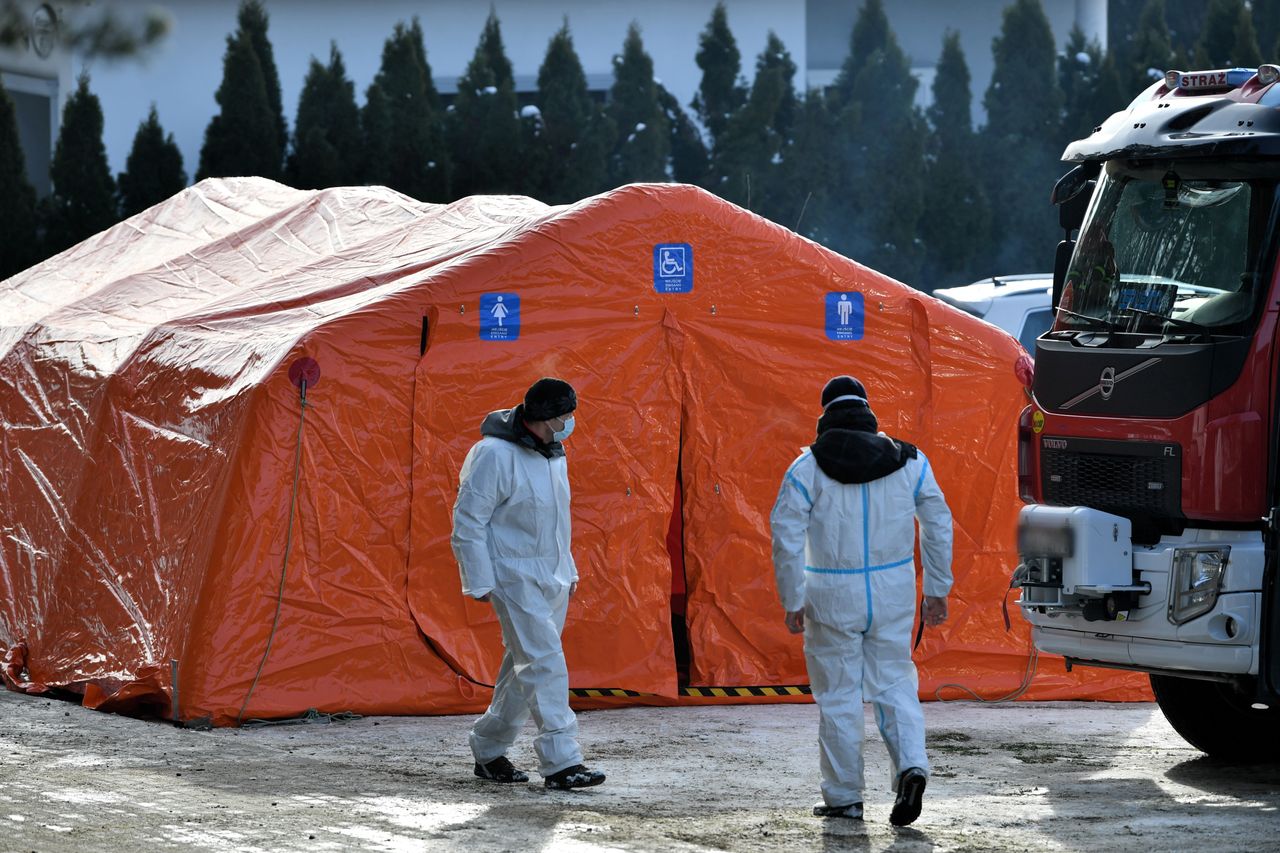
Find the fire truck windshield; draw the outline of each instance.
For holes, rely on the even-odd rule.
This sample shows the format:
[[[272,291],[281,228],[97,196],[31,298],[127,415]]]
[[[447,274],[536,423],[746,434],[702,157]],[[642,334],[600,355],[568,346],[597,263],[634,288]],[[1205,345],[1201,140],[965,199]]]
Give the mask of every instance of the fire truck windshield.
[[[1069,267],[1053,332],[1095,330],[1149,334],[1247,335],[1259,304],[1258,290],[1267,284],[1261,252],[1275,181],[1206,177],[1202,171],[1180,173],[1178,165],[1128,170],[1114,161],[1102,172]]]

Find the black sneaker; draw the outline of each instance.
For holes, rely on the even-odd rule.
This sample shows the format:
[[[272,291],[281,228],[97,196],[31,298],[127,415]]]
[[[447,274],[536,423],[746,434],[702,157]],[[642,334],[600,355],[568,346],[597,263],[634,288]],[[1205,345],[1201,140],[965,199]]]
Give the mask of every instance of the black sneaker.
[[[919,768],[909,768],[900,775],[897,796],[890,817],[891,824],[898,826],[907,826],[916,820],[921,812],[923,794],[926,788],[927,778],[924,772]]]
[[[845,818],[857,820],[863,820],[863,802],[858,802],[841,806],[833,806],[820,803],[814,806],[813,815],[826,818]]]
[[[603,772],[592,770],[579,763],[545,777],[544,783],[547,788],[563,790],[595,786],[604,782],[606,777]]]
[[[516,769],[505,756],[501,756],[485,764],[475,763],[474,770],[475,776],[484,779],[501,783],[523,783],[528,781],[528,775],[522,771]]]

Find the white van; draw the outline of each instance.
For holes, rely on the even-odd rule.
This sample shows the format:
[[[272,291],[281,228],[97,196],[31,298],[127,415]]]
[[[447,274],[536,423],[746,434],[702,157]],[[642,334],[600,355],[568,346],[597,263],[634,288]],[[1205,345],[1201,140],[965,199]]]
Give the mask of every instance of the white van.
[[[1036,339],[1050,328],[1053,322],[1052,300],[1052,274],[1026,274],[987,278],[968,285],[934,290],[932,295],[949,304],[999,327],[1018,339],[1025,350],[1034,357]]]

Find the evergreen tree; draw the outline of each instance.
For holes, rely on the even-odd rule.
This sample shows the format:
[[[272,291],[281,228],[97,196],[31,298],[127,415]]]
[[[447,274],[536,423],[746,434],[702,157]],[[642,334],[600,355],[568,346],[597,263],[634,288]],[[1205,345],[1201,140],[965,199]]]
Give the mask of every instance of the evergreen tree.
[[[1039,0],[1016,0],[1004,10],[1001,33],[993,42],[994,69],[990,85],[984,98],[989,127],[998,128],[1001,132],[1033,139],[1055,139],[1063,97],[1060,87],[1046,82],[1056,80],[1055,58],[1056,52],[1053,35]]]
[[[1138,93],[1129,89],[1125,84],[1119,60],[1113,52],[1104,55],[1100,70],[1095,81],[1095,88],[1093,112],[1093,125],[1097,126],[1114,113],[1127,107]],[[1088,127],[1086,133],[1092,133],[1092,127]]]
[[[541,130],[539,145],[543,153],[539,159],[544,165],[537,188],[532,194],[546,202],[556,204],[576,201],[603,190],[606,186],[608,159],[614,140],[612,124],[590,95],[585,74],[574,47],[567,20],[550,40],[537,80]]]
[[[390,141],[392,136],[390,107],[385,91],[376,83],[372,83],[366,93],[366,103],[360,112],[360,131],[363,142],[363,151],[361,171],[365,183],[372,185],[389,185],[391,181],[390,167],[391,157]]]
[[[1280,40],[1280,0],[1252,0],[1251,5],[1253,24],[1256,31],[1258,44],[1262,51],[1264,62],[1274,63],[1280,60],[1280,50],[1277,45]]]
[[[763,212],[772,220],[824,245],[832,246],[839,216],[831,194],[840,192],[835,143],[836,134],[834,118],[828,108],[826,98],[819,90],[811,90],[798,100],[794,121],[781,153],[782,160],[777,181],[769,187]]]
[[[1097,41],[1088,41],[1078,25],[1073,27],[1064,50],[1058,59],[1058,78],[1064,100],[1062,126],[1057,141],[1062,145],[1090,135],[1093,129],[1118,108],[1117,99],[1121,97],[1114,61],[1107,62]]]
[[[79,76],[77,88],[65,103],[60,130],[50,171],[52,192],[47,202],[46,256],[55,254],[113,225],[117,221],[116,188],[110,172],[102,139],[103,115],[99,99],[90,92],[87,73]]]
[[[1050,189],[1064,170],[1059,162],[1062,95],[1055,71],[1054,37],[1039,0],[1017,0],[1004,10],[1001,32],[993,41],[994,71],[983,101],[989,118],[983,136],[989,172],[985,179],[991,198],[996,253],[991,259],[996,270],[1019,272],[1049,267],[1059,235],[1056,212],[1047,200]]]
[[[706,183],[710,170],[710,155],[698,128],[681,107],[677,99],[659,83],[655,82],[659,106],[666,120],[669,130],[670,166],[669,175],[677,182],[699,185]]]
[[[1194,46],[1204,22],[1206,5],[1204,0],[1167,0],[1161,3],[1160,28],[1165,32],[1170,48],[1167,60],[1162,59],[1160,65],[1161,71],[1176,67],[1184,70],[1190,67],[1188,58],[1194,54]],[[1139,61],[1142,53],[1136,42],[1145,27],[1142,22],[1135,30],[1132,22],[1147,17],[1141,14],[1152,4],[1147,0],[1108,0],[1108,51],[1116,53],[1122,67],[1128,67]],[[1257,7],[1259,0],[1253,0],[1253,5]]]
[[[1125,80],[1127,93],[1135,98],[1139,93],[1162,78],[1164,72],[1175,67],[1174,52],[1165,15],[1166,5],[1164,0],[1146,0],[1141,11],[1127,64],[1128,73]]]
[[[830,108],[838,111],[856,99],[855,81],[858,75],[875,52],[888,50],[893,39],[882,0],[867,0],[857,18],[851,35],[850,48],[830,92]],[[894,49],[898,48],[894,40]]]
[[[299,101],[292,152],[289,159],[287,173],[291,184],[297,188],[312,189],[358,184],[361,180],[363,156],[359,109],[356,104],[353,84],[347,76],[343,59],[335,43],[331,43],[329,62],[327,66],[312,58]]]
[[[473,57],[457,85],[457,95],[448,118],[449,141],[454,167],[453,190],[457,196],[517,192],[521,187],[521,173],[524,162],[520,144],[522,133],[511,65],[504,52],[498,20],[492,8]]]
[[[714,173],[721,178],[711,188],[721,195],[742,206],[782,220],[795,215],[786,204],[776,206],[772,199],[781,187],[784,154],[793,133],[797,107],[794,81],[796,66],[785,46],[771,30],[763,51],[757,58],[755,75],[747,102],[733,114],[716,144]]]
[[[608,113],[617,130],[617,140],[610,159],[610,179],[614,186],[633,182],[669,180],[667,169],[670,150],[669,125],[659,103],[657,84],[654,79],[652,59],[644,49],[638,25],[633,22],[629,27],[622,54],[614,58],[615,81],[612,87]]]
[[[854,25],[850,50],[833,88],[838,184],[829,199],[832,248],[901,280],[912,281],[918,274],[922,254],[916,229],[923,207],[923,120],[913,102],[918,82],[910,71],[909,61],[888,26],[880,0],[868,0]]]
[[[741,107],[745,100],[745,87],[740,79],[741,57],[734,38],[729,28],[725,3],[719,0],[706,27],[700,36],[696,62],[702,73],[699,89],[692,103],[692,107],[714,144],[735,112]]]
[[[224,56],[224,76],[215,97],[220,107],[219,113],[213,117],[206,128],[196,180],[212,177],[253,175],[272,178],[280,177],[280,164],[277,159],[276,128],[260,63],[250,41],[241,31],[227,38],[227,49]]]
[[[243,38],[247,38],[258,60],[262,72],[268,102],[276,132],[276,143],[271,152],[277,165],[275,173],[266,176],[275,178],[282,174],[288,142],[288,131],[284,113],[280,82],[272,46],[268,36],[269,17],[260,0],[242,0],[238,14],[238,26]]]
[[[850,256],[904,282],[917,283],[923,256],[923,245],[919,239],[918,226],[924,203],[924,122],[913,101],[918,82],[911,73],[908,60],[891,37],[887,48],[873,52],[855,81],[863,116],[876,118],[859,124],[851,135],[860,161],[852,172],[855,181],[844,186],[858,208],[859,231],[852,236]]]
[[[26,176],[25,160],[20,143],[14,102],[0,81],[0,282],[25,268],[37,260],[36,249],[36,194]]]
[[[521,108],[517,119],[519,136],[516,143],[521,154],[521,159],[512,181],[511,192],[541,199],[548,180],[551,167],[549,150],[545,139],[546,129],[540,108],[535,104],[527,104]]]
[[[927,200],[920,222],[920,233],[926,254],[923,282],[927,289],[971,280],[981,273],[980,267],[992,253],[989,203],[976,169],[979,159],[972,126],[970,74],[957,31],[946,33],[932,87],[933,101],[926,114],[932,130],[928,139],[926,174]]]
[[[166,136],[160,124],[154,103],[146,120],[139,125],[126,164],[126,170],[117,177],[121,215],[127,218],[171,197],[186,187],[187,179],[180,151],[172,135]]]
[[[425,45],[420,25],[416,17],[409,27],[399,22],[384,45],[380,69],[368,93],[364,127],[371,154],[385,146],[385,160],[369,163],[369,178],[424,201],[443,202],[451,200],[450,188],[452,167],[446,142],[438,97],[426,59]],[[379,138],[370,137],[384,119],[378,112],[385,109],[385,134]]]
[[[1232,61],[1234,65],[1249,68],[1257,68],[1263,61],[1250,9],[1242,3],[1238,11],[1236,24],[1233,35]]]
[[[1195,64],[1198,69],[1229,68],[1237,64],[1233,54],[1237,47],[1237,36],[1236,32],[1240,19],[1241,12],[1244,8],[1243,0],[1210,0],[1205,16],[1200,36],[1195,49]]]

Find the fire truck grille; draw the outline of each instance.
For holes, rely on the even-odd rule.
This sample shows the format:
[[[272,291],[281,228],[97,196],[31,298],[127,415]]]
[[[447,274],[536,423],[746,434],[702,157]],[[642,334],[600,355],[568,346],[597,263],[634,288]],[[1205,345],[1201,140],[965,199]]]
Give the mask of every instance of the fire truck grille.
[[[1056,449],[1042,446],[1041,459],[1043,493],[1047,504],[1063,506],[1085,506],[1131,518],[1140,517],[1155,518],[1180,516],[1181,456],[1159,455],[1168,445],[1138,445],[1127,442],[1116,442],[1116,449],[1128,452],[1111,452],[1110,442],[1088,441],[1089,449],[1082,448],[1084,441],[1076,440],[1059,444],[1068,444],[1068,448]]]

